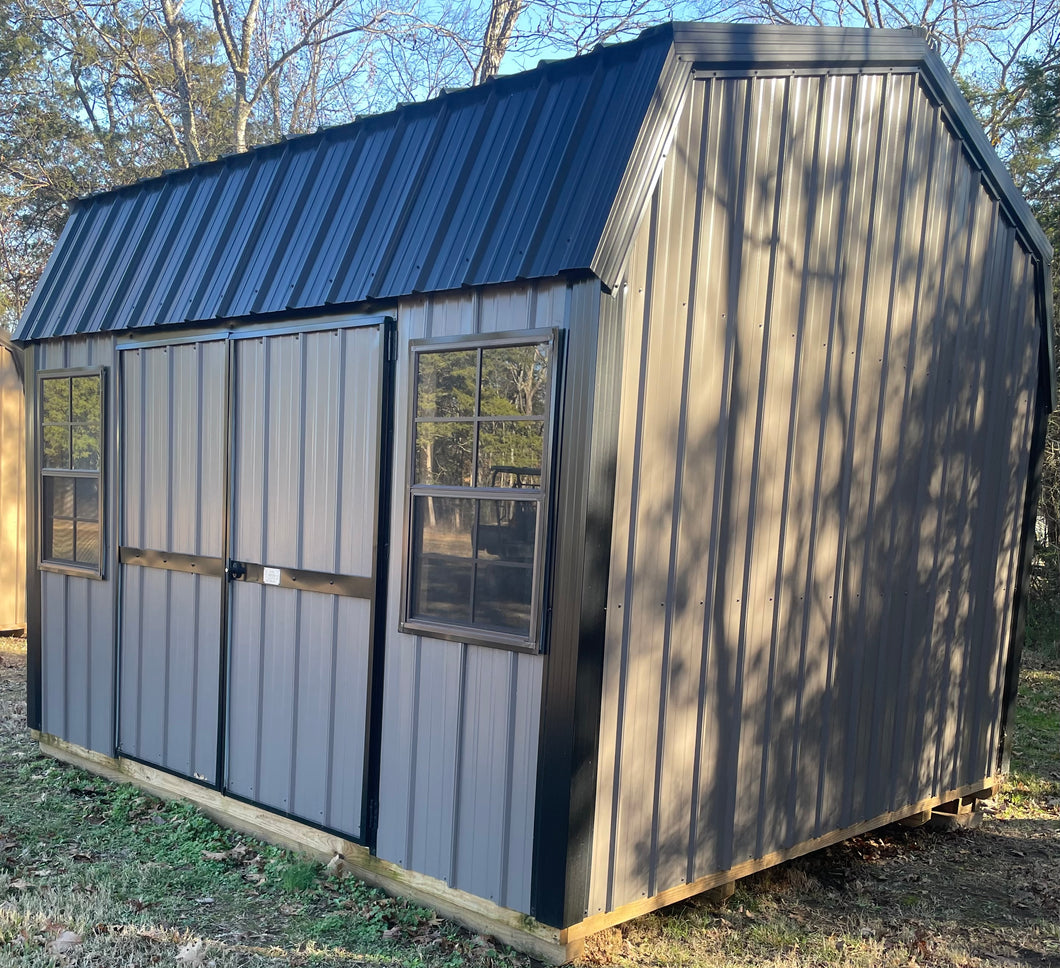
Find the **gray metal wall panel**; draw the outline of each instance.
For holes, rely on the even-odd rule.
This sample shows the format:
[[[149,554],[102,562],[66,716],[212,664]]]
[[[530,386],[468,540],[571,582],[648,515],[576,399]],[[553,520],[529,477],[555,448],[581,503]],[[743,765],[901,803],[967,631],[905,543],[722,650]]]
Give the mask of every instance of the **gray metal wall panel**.
[[[26,464],[25,413],[23,385],[11,351],[0,341],[0,629],[15,629],[26,625]]]
[[[601,725],[601,748],[589,913],[605,911],[991,775],[994,769],[1001,675],[1007,650],[1037,353],[1030,257],[934,105],[911,74],[709,80],[696,83],[628,267],[629,303]]]
[[[117,412],[114,339],[108,335],[43,343],[37,350],[37,370],[102,365],[108,367],[105,434],[105,560],[103,581],[48,572],[41,574],[42,730],[107,756],[114,754],[115,708],[114,680],[116,656],[114,623],[117,563],[114,536],[117,508],[117,485],[114,430]]]
[[[515,910],[529,913],[538,737],[543,657],[388,632],[387,636],[380,790],[379,856]],[[563,281],[545,285],[523,285],[410,301],[400,305],[398,327],[401,347],[412,339],[567,325],[571,290]],[[397,364],[392,535],[403,535],[408,392],[408,353],[402,349]],[[387,628],[396,629],[400,617],[401,546],[392,546]]]

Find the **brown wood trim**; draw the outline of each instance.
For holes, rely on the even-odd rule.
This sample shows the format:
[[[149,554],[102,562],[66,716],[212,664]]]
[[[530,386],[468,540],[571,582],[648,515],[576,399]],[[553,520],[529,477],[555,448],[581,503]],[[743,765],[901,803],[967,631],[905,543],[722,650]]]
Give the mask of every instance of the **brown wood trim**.
[[[332,833],[322,831],[256,806],[224,796],[220,792],[135,761],[101,755],[46,733],[33,733],[43,752],[61,761],[88,770],[118,782],[132,782],[149,793],[165,799],[180,798],[194,803],[219,823],[286,848],[309,854],[326,863],[340,854],[344,870],[374,886],[427,907],[478,932],[484,933],[550,964],[567,964],[581,953],[582,941],[561,942],[560,933],[528,916],[450,886],[440,880],[407,870],[374,856],[366,848]]]
[[[225,574],[225,559],[205,556],[198,556],[123,546],[119,548],[118,559],[120,564],[133,565],[201,575],[212,577],[223,578]]]
[[[987,777],[938,796],[924,799],[901,809],[884,813],[865,821],[737,865],[729,869],[708,875],[686,884],[676,886],[651,897],[632,902],[611,911],[591,916],[561,932],[560,939],[564,942],[575,941],[615,925],[657,910],[735,880],[745,877],[781,863],[932,809],[941,804],[974,794],[983,795],[995,789],[996,777]]]
[[[278,582],[265,583],[264,578],[264,564],[245,563],[246,575],[241,580],[262,584],[274,584],[280,587],[329,594],[368,600],[373,600],[376,585],[374,577],[352,576],[299,569],[277,568],[279,575]]]

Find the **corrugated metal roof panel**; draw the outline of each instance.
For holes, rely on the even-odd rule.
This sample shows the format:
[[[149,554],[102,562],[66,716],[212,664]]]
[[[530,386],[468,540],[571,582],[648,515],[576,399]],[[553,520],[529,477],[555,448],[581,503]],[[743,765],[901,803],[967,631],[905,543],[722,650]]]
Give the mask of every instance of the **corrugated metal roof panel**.
[[[672,40],[668,28],[646,38],[347,125],[95,196],[78,203],[17,335],[24,339],[228,318],[376,299],[588,269]]]

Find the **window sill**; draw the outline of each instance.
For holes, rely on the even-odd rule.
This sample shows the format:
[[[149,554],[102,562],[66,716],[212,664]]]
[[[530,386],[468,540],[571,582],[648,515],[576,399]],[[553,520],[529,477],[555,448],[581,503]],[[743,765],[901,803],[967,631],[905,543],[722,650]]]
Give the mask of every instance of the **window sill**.
[[[75,564],[49,561],[43,561],[38,564],[39,571],[100,581],[104,581],[105,577],[99,567],[87,566],[79,566]]]
[[[493,648],[529,654],[540,654],[541,650],[538,643],[518,636],[478,629],[414,620],[399,622],[398,630],[402,633],[447,641]]]

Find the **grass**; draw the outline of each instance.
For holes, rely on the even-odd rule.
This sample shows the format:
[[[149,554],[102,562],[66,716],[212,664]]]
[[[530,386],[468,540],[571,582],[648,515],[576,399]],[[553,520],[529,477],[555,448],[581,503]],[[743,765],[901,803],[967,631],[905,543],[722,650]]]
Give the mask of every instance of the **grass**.
[[[0,967],[173,965],[197,967],[382,965],[415,968],[529,966],[532,960],[350,878],[342,880],[303,858],[221,828],[186,804],[161,802],[129,786],[118,786],[40,756],[24,727],[24,644],[0,638]],[[720,907],[695,899],[597,935],[587,944],[584,962],[590,965],[801,966],[978,968],[989,965],[1060,965],[1060,670],[1060,577],[1051,585],[1037,580],[1012,746],[1013,771],[1005,792],[991,805],[981,829],[950,834],[892,826],[740,881],[733,897]]]

